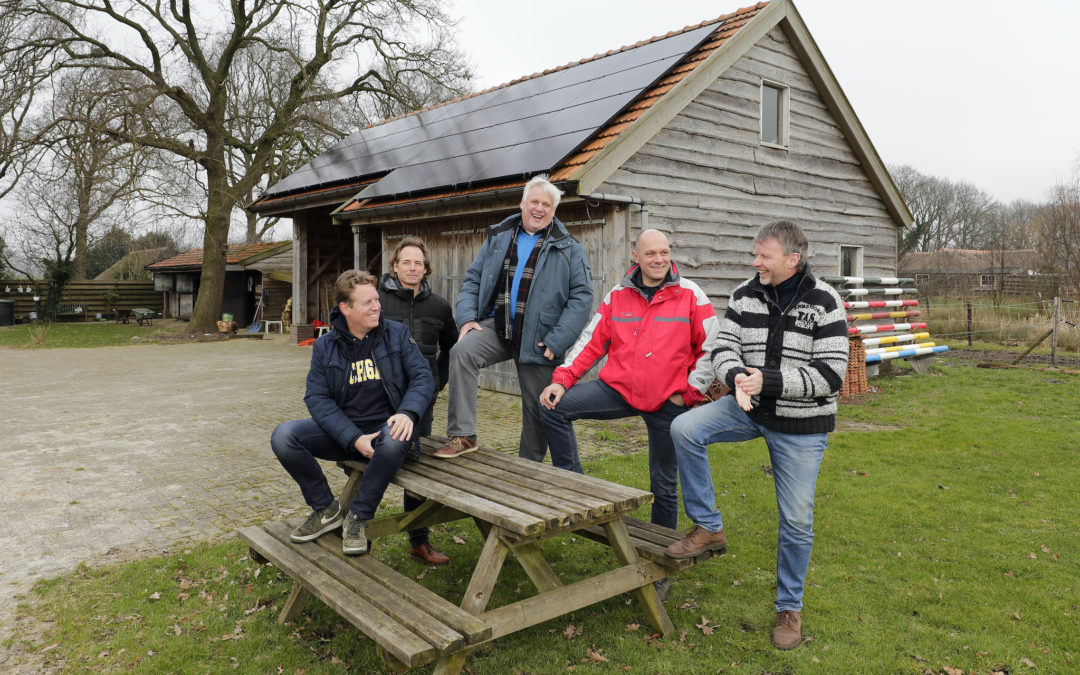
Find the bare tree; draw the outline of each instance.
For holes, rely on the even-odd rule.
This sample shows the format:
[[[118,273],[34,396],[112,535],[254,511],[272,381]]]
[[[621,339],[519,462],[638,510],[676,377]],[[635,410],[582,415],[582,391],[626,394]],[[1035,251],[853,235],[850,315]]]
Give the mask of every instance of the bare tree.
[[[1048,202],[1041,208],[1036,220],[1039,230],[1039,250],[1047,264],[1061,274],[1066,282],[1074,289],[1080,288],[1080,172],[1069,182],[1060,183],[1051,190]]]
[[[35,152],[41,148],[34,143],[33,112],[39,102],[42,85],[46,83],[56,69],[56,47],[47,43],[58,27],[45,17],[33,16],[22,11],[17,3],[0,5],[0,198],[6,196],[14,188],[27,165],[33,164]]]
[[[204,251],[200,290],[191,321],[193,330],[210,332],[220,311],[224,285],[225,255],[234,208],[240,196],[251,194],[275,162],[280,141],[294,132],[304,112],[329,101],[365,92],[394,97],[393,82],[383,74],[387,69],[438,79],[442,74],[460,72],[459,58],[451,46],[446,28],[449,23],[437,0],[231,0],[225,7],[182,0],[163,4],[154,0],[120,0],[100,3],[77,0],[1,0],[61,23],[66,31],[58,40],[38,40],[34,44],[62,47],[71,67],[104,69],[125,74],[132,106],[127,117],[103,130],[134,144],[160,149],[195,165],[206,190],[203,245]],[[276,89],[259,105],[265,112],[263,127],[249,139],[237,134],[229,114],[231,75],[249,50],[269,50],[289,64],[287,85]],[[237,150],[251,157],[245,170],[230,172],[228,155]],[[102,26],[108,32],[94,33],[66,15],[74,11],[85,16],[85,25]]]

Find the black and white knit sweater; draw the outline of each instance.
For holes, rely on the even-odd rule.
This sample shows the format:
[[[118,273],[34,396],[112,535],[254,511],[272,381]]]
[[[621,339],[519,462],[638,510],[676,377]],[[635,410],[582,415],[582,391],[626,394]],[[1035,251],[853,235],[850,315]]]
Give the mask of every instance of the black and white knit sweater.
[[[841,299],[833,287],[813,277],[807,264],[793,299],[785,311],[778,306],[774,289],[762,285],[756,275],[736,288],[730,299],[711,353],[714,374],[721,381],[733,389],[735,376],[750,366],[763,371],[763,387],[760,395],[753,397],[754,409],[747,415],[756,422],[773,431],[798,434],[827,433],[834,429],[838,395],[847,369],[849,347],[846,314]]]

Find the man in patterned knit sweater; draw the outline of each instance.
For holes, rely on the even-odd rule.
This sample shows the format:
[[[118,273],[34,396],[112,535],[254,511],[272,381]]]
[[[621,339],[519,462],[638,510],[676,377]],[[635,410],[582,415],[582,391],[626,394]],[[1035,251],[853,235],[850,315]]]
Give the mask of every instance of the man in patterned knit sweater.
[[[734,289],[710,353],[715,376],[734,393],[681,415],[671,424],[671,435],[676,449],[685,510],[695,526],[685,538],[668,547],[666,554],[674,558],[692,557],[725,538],[720,514],[716,508],[707,450],[710,443],[743,441],[763,436],[769,451],[778,506],[779,526],[777,564],[776,624],[771,635],[774,647],[787,650],[800,645],[802,600],[813,540],[813,499],[819,466],[827,444],[827,434],[834,429],[838,397],[848,361],[847,323],[842,301],[834,289],[814,277],[805,261],[808,240],[799,226],[783,220],[765,225],[756,235],[753,266],[757,274]]]

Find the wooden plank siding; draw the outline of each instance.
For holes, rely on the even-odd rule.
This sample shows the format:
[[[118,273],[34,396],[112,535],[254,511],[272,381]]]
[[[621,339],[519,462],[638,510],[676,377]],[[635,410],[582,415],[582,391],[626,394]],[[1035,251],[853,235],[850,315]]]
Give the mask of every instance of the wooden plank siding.
[[[670,233],[674,258],[685,276],[698,282],[720,312],[734,287],[749,277],[754,234],[761,225],[780,218],[794,220],[804,228],[810,241],[809,260],[818,274],[837,274],[840,245],[863,246],[863,273],[870,276],[895,274],[897,227],[782,29],[777,27],[749,50],[603,183],[598,192],[632,195],[648,201],[649,226]],[[760,82],[764,78],[790,87],[789,112],[789,143],[786,149],[763,146],[759,139]],[[632,237],[637,237],[641,223],[634,213]]]

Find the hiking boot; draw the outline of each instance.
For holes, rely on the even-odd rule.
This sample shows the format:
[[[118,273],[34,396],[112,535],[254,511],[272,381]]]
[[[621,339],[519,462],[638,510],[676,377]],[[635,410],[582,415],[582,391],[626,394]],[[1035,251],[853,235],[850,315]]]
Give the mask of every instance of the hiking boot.
[[[410,556],[415,559],[428,565],[438,566],[446,564],[450,561],[449,557],[433,548],[430,543],[426,542],[410,549]]]
[[[695,525],[684,538],[669,545],[665,550],[665,554],[669,557],[677,559],[682,559],[694,557],[706,551],[714,551],[718,553],[726,552],[726,539],[724,531],[711,532],[700,526]]]
[[[435,450],[433,454],[435,457],[444,459],[455,458],[464,454],[477,450],[477,443],[476,439],[465,436],[456,436],[451,438],[449,442]]]
[[[782,610],[777,615],[776,624],[772,633],[772,645],[779,650],[789,650],[798,646],[801,641],[801,617],[799,611],[789,610]]]
[[[660,603],[664,603],[669,593],[671,585],[671,581],[670,577],[666,577],[653,582],[653,586],[655,590]]]
[[[341,512],[338,501],[335,499],[328,507],[313,511],[306,521],[294,530],[290,535],[290,540],[297,543],[307,542],[335,529],[341,525],[344,516]]]
[[[351,512],[345,517],[342,535],[342,550],[345,555],[361,555],[367,553],[369,548],[366,533],[365,520]]]

